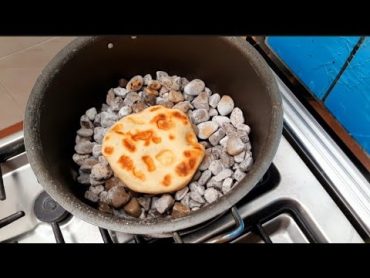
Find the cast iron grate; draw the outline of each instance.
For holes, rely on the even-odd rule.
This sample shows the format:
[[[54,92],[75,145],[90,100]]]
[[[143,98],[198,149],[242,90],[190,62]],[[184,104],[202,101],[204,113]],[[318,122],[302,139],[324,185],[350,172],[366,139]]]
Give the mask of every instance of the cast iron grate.
[[[4,185],[2,172],[1,168],[1,164],[5,162],[9,159],[25,151],[24,141],[22,140],[19,140],[15,141],[10,144],[5,148],[0,149],[0,201],[2,201],[6,200],[6,194]],[[25,215],[25,211],[18,211],[2,219],[0,219],[0,228],[2,228],[12,223]]]

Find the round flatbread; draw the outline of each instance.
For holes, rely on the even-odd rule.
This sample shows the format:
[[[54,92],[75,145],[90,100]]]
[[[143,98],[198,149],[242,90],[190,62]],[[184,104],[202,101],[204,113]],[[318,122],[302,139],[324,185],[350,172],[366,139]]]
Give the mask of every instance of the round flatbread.
[[[144,193],[157,194],[177,191],[186,186],[190,181],[203,159],[205,152],[204,147],[198,143],[196,135],[186,114],[179,110],[175,109],[171,109],[158,105],[149,107],[138,113],[128,115],[124,117],[111,127],[105,135],[103,141],[102,148],[102,152],[107,160],[116,176],[133,191]]]

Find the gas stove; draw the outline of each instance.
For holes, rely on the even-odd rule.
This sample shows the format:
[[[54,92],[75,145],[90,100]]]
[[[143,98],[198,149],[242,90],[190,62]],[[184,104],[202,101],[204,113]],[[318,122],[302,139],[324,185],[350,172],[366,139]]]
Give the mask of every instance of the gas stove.
[[[0,203],[0,242],[35,243],[53,243],[57,242],[76,243],[144,243],[177,242],[191,243],[210,242],[255,243],[311,243],[322,242],[361,243],[367,240],[370,234],[370,194],[369,183],[340,149],[279,78],[275,75],[284,102],[284,130],[277,153],[268,171],[255,188],[232,209],[209,221],[184,231],[178,231],[171,236],[165,235],[161,238],[150,236],[132,235],[103,229],[85,222],[67,212],[45,193],[31,169],[23,145],[23,133],[19,132],[0,140],[0,154],[9,153],[1,165],[5,197]],[[12,150],[16,155],[10,157]]]

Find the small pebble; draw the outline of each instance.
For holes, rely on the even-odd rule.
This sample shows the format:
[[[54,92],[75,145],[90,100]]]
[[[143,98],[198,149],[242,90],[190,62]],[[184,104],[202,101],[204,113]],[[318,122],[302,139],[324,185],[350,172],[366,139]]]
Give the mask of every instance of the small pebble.
[[[99,144],[94,143],[94,145],[92,149],[92,152],[93,156],[97,158],[98,157],[102,155],[102,146],[103,145]]]
[[[97,114],[97,111],[95,107],[91,107],[93,108],[88,109],[85,113],[89,120],[92,121],[94,120]]]
[[[75,151],[79,154],[89,154],[93,151],[92,150],[94,144],[92,142],[88,141],[82,141],[75,145]]]
[[[233,173],[233,179],[235,179],[237,181],[241,181],[246,175],[247,174],[243,172],[239,169],[235,169],[237,170]]]
[[[210,96],[212,95],[212,91],[207,87],[205,87],[204,92],[205,92],[209,95],[207,96]]]
[[[106,158],[102,155],[98,157],[98,160],[100,164],[105,165],[107,166],[108,164],[108,160],[107,162]]]
[[[240,167],[241,171],[245,171],[243,172],[249,171],[251,166],[252,166],[253,162],[253,158],[251,156],[247,158],[239,164],[239,169]]]
[[[190,82],[184,87],[184,93],[190,95],[198,95],[203,91],[205,87],[205,83],[201,80],[199,79],[195,79]]]
[[[179,202],[176,202],[173,207],[171,215],[174,218],[178,218],[183,217],[190,213],[190,208],[185,205]]]
[[[211,178],[212,174],[210,170],[205,170],[202,174],[198,181],[198,185],[203,186],[207,183],[207,181]]]
[[[227,178],[223,181],[222,186],[222,192],[225,194],[230,191],[233,185],[233,179],[231,178]]]
[[[233,173],[233,171],[227,168],[223,170],[214,177],[215,181],[222,181],[227,178],[231,176]]]
[[[235,135],[237,131],[236,130],[233,125],[229,122],[224,122],[223,124],[222,122],[221,128],[226,132],[227,136]]]
[[[209,142],[214,146],[218,145],[221,139],[225,137],[226,133],[223,129],[219,129],[209,137]]]
[[[154,202],[154,205],[157,211],[161,214],[162,214],[172,207],[174,203],[174,200],[172,196],[168,194],[164,194],[158,199]]]
[[[107,191],[108,190],[109,190],[114,187],[119,186],[123,187],[123,185],[121,181],[116,177],[112,176],[114,177],[112,177],[106,181],[104,185]]]
[[[94,127],[93,123],[91,121],[87,115],[82,115],[80,118],[80,124],[82,128],[85,128],[90,129]]]
[[[232,112],[230,116],[231,123],[236,127],[239,125],[244,124],[244,118],[243,113],[241,109],[237,107],[235,107]]]
[[[132,113],[132,111],[131,107],[127,106],[123,106],[120,110],[119,109],[118,116],[121,118],[128,115]]]
[[[184,77],[182,77],[181,80],[181,85],[180,89],[183,91],[185,87],[189,82],[188,79],[187,79]]]
[[[214,158],[213,154],[212,154],[210,149],[206,149],[205,157],[204,157],[202,162],[199,167],[200,170],[203,171],[208,169],[210,164],[214,159]]]
[[[134,103],[142,99],[140,97],[138,94],[139,93],[133,92],[129,92],[126,96],[123,102],[124,105],[129,106],[131,107]]]
[[[229,96],[228,95],[224,95],[220,100],[217,106],[217,108],[220,114],[225,116],[231,113],[234,107],[234,103],[233,99]]]
[[[197,171],[194,175],[192,179],[192,181],[196,181],[200,178],[201,174],[201,172],[202,171],[198,170]]]
[[[173,76],[172,79],[172,90],[179,91],[181,88],[181,77],[175,76]]]
[[[205,202],[201,195],[196,191],[191,191],[190,194],[190,198],[195,201],[199,203],[199,204],[203,204]]]
[[[72,158],[74,162],[80,166],[82,165],[84,160],[90,157],[90,155],[86,154],[80,154],[76,153],[74,154],[73,154]]]
[[[220,95],[216,93],[216,94],[211,95],[209,98],[209,104],[212,108],[216,108],[221,98],[221,96]]]
[[[160,81],[165,77],[168,77],[168,73],[164,71],[157,71],[156,74],[156,78],[159,82]]]
[[[98,202],[99,200],[99,195],[92,192],[92,191],[89,190],[85,192],[84,197],[89,200],[93,202]]]
[[[110,106],[112,106],[113,102],[114,102],[115,98],[116,97],[113,89],[110,89],[107,94],[106,97],[106,103]]]
[[[141,214],[141,208],[139,203],[136,198],[132,198],[124,207],[124,211],[129,215],[138,218]]]
[[[182,198],[181,203],[188,207],[189,207],[190,199],[190,193],[188,193]]]
[[[213,121],[218,124],[219,127],[222,127],[222,124],[225,123],[230,123],[230,119],[229,118],[225,116],[221,116],[217,115],[218,116],[214,116],[212,117],[212,121]]]
[[[184,97],[182,93],[178,91],[171,90],[169,93],[168,100],[174,103],[178,103],[184,101]]]
[[[211,187],[209,188],[207,188],[204,195],[205,200],[209,203],[215,202],[220,196],[219,190],[218,192],[215,188]]]
[[[241,153],[241,152],[245,150],[245,145],[241,140],[240,138],[235,136],[231,136],[228,140],[226,146],[226,150],[228,154],[234,156]]]
[[[213,108],[212,107],[209,111],[209,116],[211,117],[219,115],[218,114],[218,113],[217,109]]]
[[[113,212],[112,208],[106,203],[101,201],[101,196],[98,197],[100,197],[100,201],[98,205],[98,210],[103,212],[104,213],[112,214]]]
[[[190,117],[194,124],[197,124],[208,121],[210,117],[208,111],[205,109],[197,109],[192,112],[191,117]]]
[[[240,163],[244,160],[246,152],[244,151],[240,153],[239,154],[234,156],[234,160],[236,163]]]
[[[175,200],[179,201],[183,199],[188,192],[189,191],[189,187],[185,186],[187,187],[184,187],[184,188],[180,190],[175,193]]]
[[[236,126],[237,130],[244,131],[248,134],[250,133],[250,127],[248,125],[244,124],[237,124]]]
[[[140,90],[142,87],[144,83],[143,77],[141,75],[137,75],[133,77],[129,80],[129,81],[126,86],[126,89],[131,92],[135,92]]]
[[[224,167],[221,162],[221,160],[215,160],[213,161],[212,161],[209,167],[209,169],[213,175],[216,175],[221,172],[224,168]]]
[[[108,198],[110,204],[115,208],[119,208],[123,206],[129,202],[130,198],[129,194],[126,191],[123,186],[115,186],[110,189],[109,189],[107,198]]]
[[[221,181],[217,181],[213,178],[211,178],[207,183],[206,187],[208,188],[210,187],[214,187],[216,188],[221,189],[222,183]]]
[[[197,192],[201,195],[205,194],[204,193],[204,189],[205,190],[204,186],[199,185],[197,182],[191,182],[189,186],[189,189],[193,192]]]
[[[102,180],[107,179],[113,174],[111,169],[108,165],[104,165],[100,163],[98,163],[93,166],[91,170],[91,178],[95,179],[96,180]]]
[[[140,112],[146,108],[146,106],[143,102],[139,101],[132,105],[132,109],[134,113],[136,113]]]
[[[203,122],[197,125],[199,132],[198,137],[201,139],[207,139],[218,129],[218,125],[215,122],[211,121],[206,121],[208,122]]]
[[[162,97],[170,91],[166,88],[167,87],[162,86],[159,91],[159,96]]]
[[[226,148],[227,142],[229,137],[227,136],[226,136],[222,138],[219,142],[220,145],[224,148]]]
[[[94,130],[94,139],[97,143],[101,144],[105,134],[107,130],[105,128],[101,127],[95,127]]]
[[[77,182],[79,182],[81,184],[86,185],[90,184],[90,174],[86,173],[81,173],[77,178]]]
[[[223,154],[222,152],[220,158],[222,165],[226,168],[231,168],[234,164],[234,158],[226,153],[227,152],[223,152]]]
[[[77,133],[79,136],[86,137],[91,137],[93,135],[94,131],[92,129],[82,128],[78,130],[77,129]]]
[[[145,74],[143,78],[144,82],[144,85],[148,86],[146,85],[148,85],[151,80],[152,82],[152,76],[150,74],[146,74],[146,76]]]
[[[190,207],[193,211],[193,208],[199,208],[202,204],[190,198],[189,201],[189,209]],[[204,201],[203,202],[204,204]]]
[[[92,185],[100,185],[104,184],[104,180],[97,180],[92,177],[91,176],[90,174],[89,179],[89,183]]]
[[[202,92],[192,101],[192,105],[197,109],[204,109],[209,110],[209,105],[208,101],[209,97],[207,93],[206,92]]]
[[[107,128],[111,126],[116,122],[116,118],[115,114],[107,112],[102,112],[101,115],[101,126],[105,128]]]
[[[211,151],[214,157],[214,159],[218,160],[219,159],[220,159],[222,152],[224,152],[223,148],[221,147],[223,146],[217,145],[213,147],[212,146]]]
[[[189,101],[183,101],[178,103],[171,108],[176,109],[177,109],[185,113],[186,113],[190,110],[188,109],[192,109],[194,108],[190,103]]]
[[[93,166],[98,163],[98,160],[95,158],[90,157],[90,158],[85,159],[82,164],[80,168],[81,171],[83,172],[90,173]]]
[[[184,94],[184,98],[186,102],[187,101],[191,102],[194,98],[195,96]]]
[[[90,191],[97,195],[98,195],[102,192],[104,191],[104,186],[102,185],[99,185],[95,186],[90,186],[89,189]]]

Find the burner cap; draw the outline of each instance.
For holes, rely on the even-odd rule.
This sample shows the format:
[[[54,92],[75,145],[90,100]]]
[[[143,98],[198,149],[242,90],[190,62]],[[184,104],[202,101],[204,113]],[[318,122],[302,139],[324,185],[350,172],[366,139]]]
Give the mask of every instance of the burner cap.
[[[34,204],[34,212],[37,218],[41,221],[50,223],[55,222],[59,222],[63,221],[67,216],[68,218],[69,213],[65,210],[55,201],[44,191],[37,197],[37,198]]]

